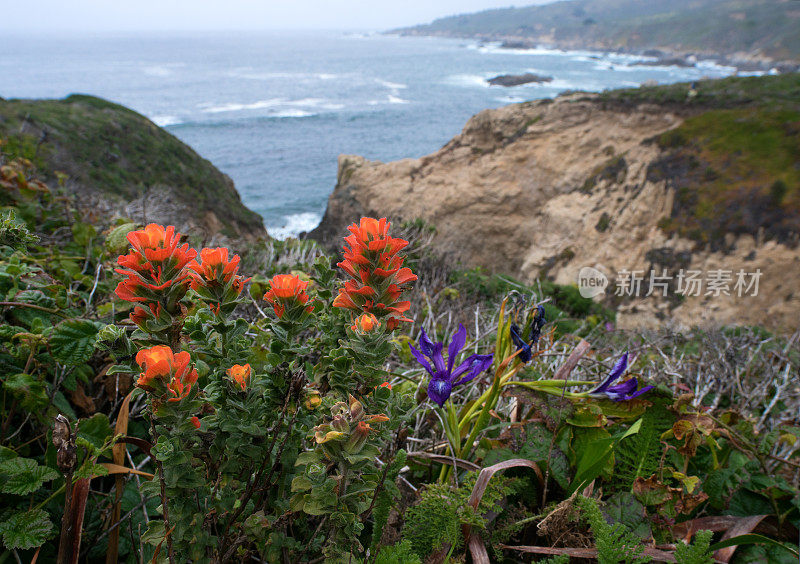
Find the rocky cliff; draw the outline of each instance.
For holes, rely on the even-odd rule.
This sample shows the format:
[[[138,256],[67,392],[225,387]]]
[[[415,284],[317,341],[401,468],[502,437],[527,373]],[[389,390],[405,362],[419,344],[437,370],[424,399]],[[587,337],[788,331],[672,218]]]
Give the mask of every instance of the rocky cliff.
[[[797,246],[800,212],[800,76],[767,79],[733,79],[703,82],[696,89],[683,85],[591,95],[577,94],[483,111],[472,118],[461,133],[433,155],[383,164],[348,155],[340,156],[337,183],[321,225],[310,236],[329,243],[350,222],[365,214],[389,217],[396,221],[421,219],[437,227],[435,249],[455,265],[483,266],[531,281],[544,276],[562,284],[575,284],[581,267],[593,266],[610,279],[605,295],[596,297],[618,307],[621,325],[658,325],[668,320],[687,325],[702,323],[755,323],[778,329],[797,328],[800,302],[796,281],[800,275],[800,250]],[[699,296],[677,294],[676,277],[681,271],[699,270],[704,281]],[[640,271],[644,282],[638,296],[613,296],[624,271]],[[757,296],[752,287],[739,298],[735,285],[740,269],[746,274],[761,272]],[[665,274],[674,277],[666,290],[656,283],[652,297],[647,297],[649,274]],[[726,279],[728,284],[709,285],[709,277]]]
[[[73,95],[61,100],[0,100],[0,138],[5,140],[7,154],[31,159],[51,186],[62,185],[67,192],[78,196],[76,202],[88,216],[101,223],[117,216],[124,216],[143,223],[152,222],[175,225],[182,231],[210,243],[250,239],[267,236],[260,216],[243,205],[231,179],[181,141],[139,114],[122,106],[91,96]]]

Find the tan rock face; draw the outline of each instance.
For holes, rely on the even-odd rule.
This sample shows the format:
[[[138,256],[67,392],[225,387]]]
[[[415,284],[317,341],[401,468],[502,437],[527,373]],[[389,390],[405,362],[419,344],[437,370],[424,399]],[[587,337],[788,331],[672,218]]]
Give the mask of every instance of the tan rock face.
[[[657,225],[672,209],[673,191],[664,183],[647,180],[647,167],[660,156],[660,149],[651,138],[682,123],[681,117],[658,107],[641,106],[635,111],[606,108],[597,99],[573,96],[482,111],[467,123],[462,133],[433,155],[388,163],[372,162],[356,156],[340,156],[337,183],[321,225],[311,236],[330,243],[344,232],[346,225],[364,215],[386,216],[395,221],[422,219],[438,228],[434,245],[445,257],[466,267],[479,265],[531,281],[543,274],[562,284],[576,284],[579,269],[593,265],[612,279],[604,299],[611,300],[616,273],[622,269],[660,272],[659,255],[681,256],[681,268],[706,271],[720,269],[732,271],[731,291],[737,270],[761,271],[758,296],[690,296],[681,301],[650,298],[624,300],[620,308],[620,324],[624,326],[663,324],[667,320],[685,325],[704,323],[759,323],[777,329],[796,328],[800,311],[800,251],[774,243],[761,244],[747,236],[736,241],[730,254],[697,251],[691,241],[668,237]]]

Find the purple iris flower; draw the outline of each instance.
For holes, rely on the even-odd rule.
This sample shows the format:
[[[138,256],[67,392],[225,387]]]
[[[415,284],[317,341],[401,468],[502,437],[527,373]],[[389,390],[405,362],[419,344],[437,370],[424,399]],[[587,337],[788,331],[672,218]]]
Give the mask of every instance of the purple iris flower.
[[[519,357],[523,363],[528,363],[532,357],[532,347],[538,343],[541,334],[541,330],[546,322],[544,305],[539,305],[536,309],[535,317],[532,323],[530,334],[531,342],[529,345],[523,338],[520,330],[517,325],[512,323],[510,327],[510,335],[513,342],[519,352]]]
[[[456,356],[464,348],[466,341],[466,329],[460,324],[448,347],[448,356],[446,364],[443,355],[444,342],[432,343],[423,330],[419,341],[420,351],[409,344],[412,353],[417,360],[427,371],[431,376],[428,388],[428,396],[442,408],[451,394],[453,387],[470,381],[492,365],[493,354],[485,355],[474,354],[470,356],[455,368],[453,367]]]
[[[594,389],[588,392],[588,396],[600,399],[609,399],[615,401],[621,401],[633,399],[641,395],[654,388],[654,386],[647,386],[638,390],[638,382],[635,377],[616,385],[611,385],[626,371],[628,364],[628,353],[625,353],[616,363],[609,374],[603,382]]]

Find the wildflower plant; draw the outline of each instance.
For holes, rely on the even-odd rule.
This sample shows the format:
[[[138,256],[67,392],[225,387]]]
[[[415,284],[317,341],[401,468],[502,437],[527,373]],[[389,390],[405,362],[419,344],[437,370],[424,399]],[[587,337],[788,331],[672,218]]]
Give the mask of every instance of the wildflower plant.
[[[356,541],[382,487],[377,459],[395,454],[381,446],[399,422],[390,420],[400,402],[392,392],[383,365],[392,348],[391,332],[407,319],[408,302],[401,299],[404,291],[416,277],[402,265],[405,241],[388,236],[389,222],[366,218],[352,228],[341,269],[350,279],[337,289],[337,280],[321,260],[315,272],[276,274],[263,298],[270,307],[262,320],[255,323],[233,318],[248,278],[239,274],[240,258],[222,247],[192,252],[173,228],[154,225],[127,234],[132,250],[118,259],[122,279],[115,294],[135,307],[130,319],[137,325],[130,341],[118,330],[108,334],[120,362],[112,371],[135,370],[137,388],[147,395],[151,425],[151,454],[156,462],[156,479],[143,485],[143,490],[159,497],[162,520],[152,522],[146,538],[166,560],[227,561],[257,547],[262,556],[281,552],[287,539],[282,515],[288,512],[307,515],[326,531],[304,548],[310,553],[357,554],[363,549]]]

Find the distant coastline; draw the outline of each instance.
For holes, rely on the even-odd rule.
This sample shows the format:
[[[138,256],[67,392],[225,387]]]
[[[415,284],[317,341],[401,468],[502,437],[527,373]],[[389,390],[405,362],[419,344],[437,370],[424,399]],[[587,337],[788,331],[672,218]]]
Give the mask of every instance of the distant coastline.
[[[737,68],[740,72],[794,72],[800,69],[800,10],[791,3],[765,3],[758,0],[651,0],[645,3],[635,0],[564,0],[542,5],[495,9],[440,18],[430,23],[391,30],[387,33],[405,36],[423,36],[457,38],[496,43],[502,48],[521,50],[539,48],[594,51],[652,57],[657,65],[693,66],[699,61],[712,61],[718,64]]]
[[[417,31],[415,27],[386,31],[385,34],[403,37],[429,37],[472,40],[481,45],[495,44],[501,49],[512,51],[521,51],[547,49],[565,51],[589,51],[599,55],[608,54],[619,54],[650,58],[652,62],[635,63],[662,66],[696,67],[697,63],[706,62],[737,69],[738,73],[763,73],[776,72],[781,74],[800,71],[800,63],[793,61],[780,61],[767,57],[760,57],[753,54],[747,56],[741,53],[735,54],[689,50],[677,50],[664,47],[656,48],[635,48],[611,47],[596,43],[583,43],[570,41],[556,42],[539,42],[526,37],[488,34],[463,34],[447,32]]]

